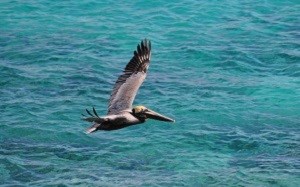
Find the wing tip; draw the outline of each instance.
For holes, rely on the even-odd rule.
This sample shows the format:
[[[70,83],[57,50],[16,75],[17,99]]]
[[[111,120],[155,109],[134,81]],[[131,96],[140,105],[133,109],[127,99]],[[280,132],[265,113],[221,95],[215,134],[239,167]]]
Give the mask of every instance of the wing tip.
[[[135,72],[146,72],[150,62],[151,54],[151,41],[146,38],[140,41],[142,42],[138,44],[136,50],[134,51],[132,59],[129,62],[126,66],[124,71]]]
[[[151,50],[151,41],[149,39],[145,38],[142,40],[141,39],[141,44],[140,44],[143,49],[147,50],[147,52],[150,52]]]
[[[151,41],[146,38],[143,40],[141,40],[141,43],[137,45],[137,49],[138,50],[134,51],[134,56],[137,60],[141,62],[144,61],[150,61],[151,53]]]

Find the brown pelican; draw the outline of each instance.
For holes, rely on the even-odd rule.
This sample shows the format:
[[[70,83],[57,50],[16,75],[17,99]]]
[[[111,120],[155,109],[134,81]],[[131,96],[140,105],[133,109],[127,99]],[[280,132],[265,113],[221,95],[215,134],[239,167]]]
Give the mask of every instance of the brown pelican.
[[[115,130],[123,128],[129,126],[138,124],[143,123],[149,118],[169,122],[174,122],[174,120],[151,110],[143,106],[132,107],[133,102],[139,88],[143,82],[146,77],[147,71],[150,63],[151,51],[151,42],[145,39],[144,39],[134,52],[133,56],[125,68],[122,75],[118,78],[113,89],[111,96],[109,101],[108,112],[106,116],[99,117],[94,107],[93,108],[93,113],[86,109],[86,111],[90,117],[84,116],[83,120],[94,123],[91,127],[87,129],[86,133],[90,133],[94,132],[98,130]]]

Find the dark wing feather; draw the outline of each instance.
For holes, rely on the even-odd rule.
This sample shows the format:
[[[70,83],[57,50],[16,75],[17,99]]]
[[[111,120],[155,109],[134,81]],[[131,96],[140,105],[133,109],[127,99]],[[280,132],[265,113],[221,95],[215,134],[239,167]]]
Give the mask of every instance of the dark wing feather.
[[[134,51],[134,55],[126,66],[124,71],[122,75],[120,76],[116,82],[110,98],[108,109],[108,114],[115,114],[121,111],[127,109],[131,109],[133,101],[136,95],[139,88],[143,82],[146,76],[147,70],[149,66],[151,54],[151,42],[145,39],[145,40],[141,41],[141,44],[137,46],[137,50]]]

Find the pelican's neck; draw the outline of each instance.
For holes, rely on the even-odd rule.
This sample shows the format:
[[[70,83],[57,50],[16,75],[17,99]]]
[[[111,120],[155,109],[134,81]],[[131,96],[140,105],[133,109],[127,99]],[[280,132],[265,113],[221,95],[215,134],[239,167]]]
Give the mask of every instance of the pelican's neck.
[[[143,115],[138,115],[136,114],[131,111],[130,113],[142,123],[144,123],[146,121],[147,117],[146,116],[142,114]]]

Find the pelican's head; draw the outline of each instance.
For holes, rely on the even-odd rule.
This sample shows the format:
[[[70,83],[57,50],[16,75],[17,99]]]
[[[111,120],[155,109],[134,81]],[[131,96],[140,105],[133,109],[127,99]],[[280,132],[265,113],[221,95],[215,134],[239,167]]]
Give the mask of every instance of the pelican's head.
[[[137,106],[132,109],[132,111],[133,115],[142,120],[144,120],[148,118],[162,121],[170,122],[174,122],[176,121],[172,119],[155,112],[149,109],[144,106]]]

